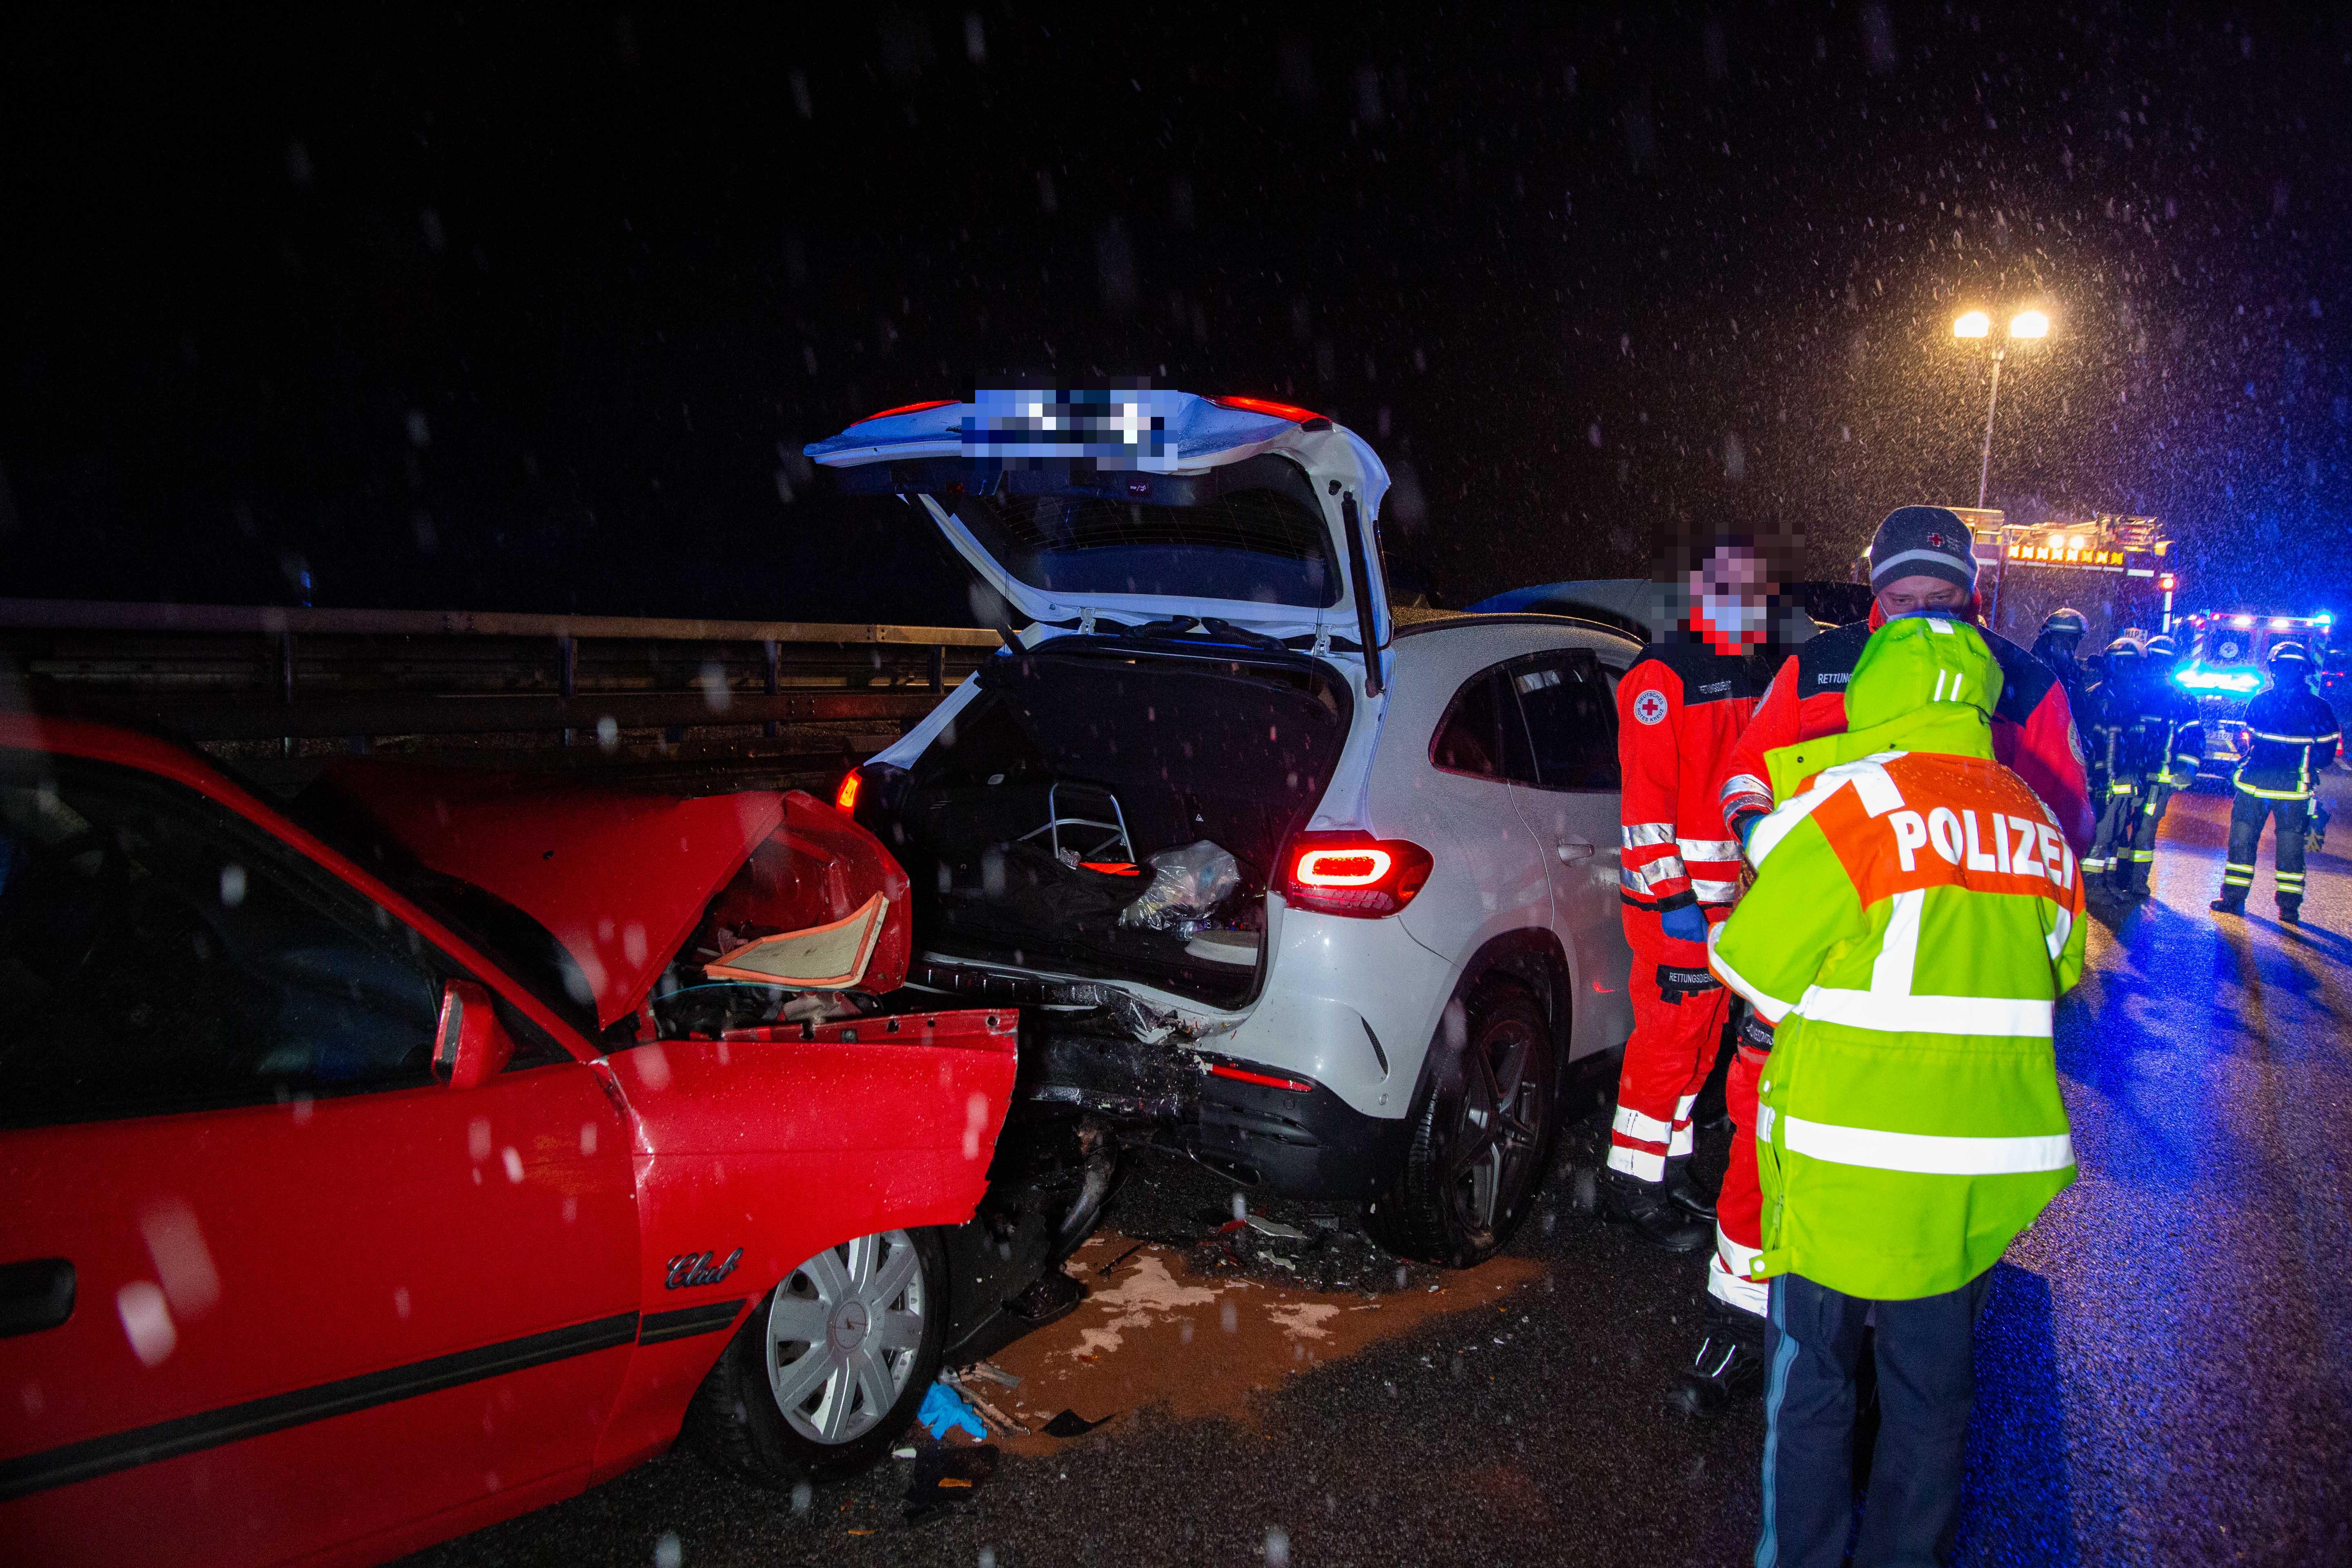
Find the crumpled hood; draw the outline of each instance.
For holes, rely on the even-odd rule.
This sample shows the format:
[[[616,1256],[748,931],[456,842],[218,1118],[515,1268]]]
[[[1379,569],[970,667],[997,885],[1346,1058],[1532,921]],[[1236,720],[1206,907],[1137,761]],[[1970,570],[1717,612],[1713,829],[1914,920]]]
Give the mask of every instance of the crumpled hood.
[[[580,967],[591,989],[600,1027],[635,1013],[711,900],[785,819],[784,796],[770,791],[692,798],[631,793],[511,773],[482,773],[370,761],[336,763],[330,770],[332,784],[356,801],[427,868],[479,887],[531,916],[552,933]]]

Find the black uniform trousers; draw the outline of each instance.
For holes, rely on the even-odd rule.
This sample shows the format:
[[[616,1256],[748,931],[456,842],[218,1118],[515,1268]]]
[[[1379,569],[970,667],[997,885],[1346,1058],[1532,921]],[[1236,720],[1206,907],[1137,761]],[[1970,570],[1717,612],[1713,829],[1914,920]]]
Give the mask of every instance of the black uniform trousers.
[[[2161,822],[2175,790],[2168,777],[2158,777],[2146,781],[2142,786],[2145,797],[2130,836],[2126,883],[2140,893],[2147,891]]]
[[[1957,1531],[1965,1468],[1965,1432],[1974,1396],[1972,1330],[1989,1292],[1991,1269],[1956,1290],[1916,1300],[1876,1302],[1848,1296],[1794,1274],[1770,1280],[1765,1395],[1768,1426],[1762,1479],[1762,1525],[1755,1568],[1837,1568],[1843,1562],[1853,1512],[1851,1447],[1856,1405],[1855,1377],[1866,1321],[1874,1308],[1875,1363],[1881,1415],[1864,1516],[1853,1543],[1853,1568],[1933,1568],[1948,1561]]]
[[[2275,815],[2274,863],[2277,901],[2282,908],[2298,907],[2304,898],[2306,843],[2310,803],[2308,798],[2278,799],[2258,796],[2241,788],[2234,794],[2221,897],[2226,900],[2242,903],[2252,887],[2258,845],[2266,818]]]

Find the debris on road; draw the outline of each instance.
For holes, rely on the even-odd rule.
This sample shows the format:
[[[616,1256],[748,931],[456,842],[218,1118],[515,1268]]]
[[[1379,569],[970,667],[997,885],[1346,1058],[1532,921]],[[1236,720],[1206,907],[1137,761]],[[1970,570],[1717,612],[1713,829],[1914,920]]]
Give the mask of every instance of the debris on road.
[[[1078,1416],[1072,1409],[1066,1408],[1045,1425],[1043,1430],[1049,1436],[1065,1439],[1081,1436],[1108,1421],[1111,1417],[1090,1420]]]
[[[989,1435],[983,1421],[957,1389],[943,1381],[935,1384],[927,1393],[918,1414],[918,1421],[936,1438],[944,1438],[950,1431],[961,1427],[976,1441],[984,1442]]]
[[[1024,1379],[1007,1373],[991,1362],[982,1360],[963,1368],[961,1374],[965,1379],[979,1377],[993,1383],[1011,1390],[1018,1390]]]
[[[903,1518],[912,1525],[940,1517],[950,1504],[962,1501],[995,1474],[1000,1451],[992,1446],[954,1447],[941,1445],[927,1447],[919,1455],[902,1502]]]

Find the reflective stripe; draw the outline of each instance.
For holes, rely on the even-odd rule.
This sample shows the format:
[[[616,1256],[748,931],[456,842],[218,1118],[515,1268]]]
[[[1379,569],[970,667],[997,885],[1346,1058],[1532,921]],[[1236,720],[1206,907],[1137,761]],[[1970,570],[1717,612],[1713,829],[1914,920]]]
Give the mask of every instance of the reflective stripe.
[[[1675,841],[1672,826],[1668,823],[1652,822],[1625,825],[1620,829],[1623,847],[1630,848],[1668,844]]]
[[[1612,1147],[1608,1159],[1608,1167],[1653,1184],[1664,1181],[1664,1155],[1622,1145]]]
[[[1719,791],[1720,801],[1727,806],[1735,800],[1760,799],[1769,811],[1773,795],[1768,782],[1750,773],[1727,776]]]
[[[1687,877],[1684,866],[1678,858],[1669,855],[1642,866],[1628,866],[1621,864],[1621,885],[1637,892],[1646,894],[1654,893],[1661,884]]]
[[[1908,997],[1912,990],[1926,889],[1915,889],[1895,894],[1889,900],[1889,921],[1879,954],[1873,966],[1871,991],[1874,994]]]
[[[1700,902],[1714,904],[1732,903],[1737,898],[1739,890],[1737,881],[1695,880],[1691,882],[1692,890]]]
[[[1612,1133],[1648,1143],[1665,1144],[1671,1140],[1672,1125],[1667,1121],[1648,1116],[1633,1109],[1620,1105],[1612,1121]]]
[[[1748,859],[1758,868],[1784,837],[1841,788],[1852,784],[1869,817],[1874,818],[1904,805],[1903,796],[1884,765],[1906,753],[1891,751],[1827,769],[1818,775],[1812,787],[1779,807],[1756,827],[1748,842]]]
[[[2238,791],[2259,798],[2280,800],[2305,800],[2309,798],[2311,792],[2307,789],[2278,790],[2265,789],[2240,781],[2235,784]]]
[[[2053,1002],[2041,1000],[1938,995],[1883,995],[1863,991],[1812,986],[1793,1008],[1798,1017],[1879,1032],[2014,1037],[2048,1037],[2052,1035]]]
[[[1719,955],[1719,938],[1724,926],[1719,924],[1710,928],[1707,941],[1709,968],[1725,983],[1750,1002],[1765,1021],[1776,1026],[1789,1014],[1793,1005],[1765,993],[1740,976],[1729,963]]]
[[[1742,1278],[1726,1270],[1719,1259],[1710,1264],[1707,1273],[1707,1292],[1731,1308],[1760,1317],[1766,1313],[1769,1299],[1769,1285],[1764,1279]]]
[[[2316,744],[2328,737],[2275,734],[2258,731],[2250,731],[2253,739],[2282,743],[2304,745]]]
[[[1740,855],[1740,847],[1737,840],[1706,840],[1678,838],[1674,842],[1685,861],[1737,861]]]
[[[2053,930],[2045,938],[2048,953],[2054,963],[2061,958],[2070,938],[2074,918],[2072,912],[2063,905],[2055,905],[2054,910],[2056,920]]]
[[[1843,1164],[1905,1173],[1967,1176],[2042,1173],[2063,1170],[2075,1164],[2069,1134],[2019,1137],[1971,1137],[1913,1134],[1842,1126],[1788,1117],[1782,1119],[1782,1146],[1793,1152]]]
[[[1749,1247],[1730,1239],[1718,1223],[1716,1233],[1716,1250],[1713,1261],[1717,1271],[1744,1281],[1753,1280],[1757,1268],[1760,1267],[1763,1254],[1759,1248]]]

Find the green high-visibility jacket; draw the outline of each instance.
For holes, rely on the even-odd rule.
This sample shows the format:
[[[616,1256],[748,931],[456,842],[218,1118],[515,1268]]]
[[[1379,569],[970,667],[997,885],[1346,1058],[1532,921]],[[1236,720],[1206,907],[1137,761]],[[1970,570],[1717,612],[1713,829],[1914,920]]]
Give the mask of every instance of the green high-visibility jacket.
[[[1778,805],[1748,840],[1755,881],[1730,918],[1710,934],[1710,966],[1777,1028],[1759,1089],[1757,1153],[1763,1200],[1761,1277],[1790,1271],[1856,1298],[1906,1300],[1957,1289],[1988,1268],[2074,1175],[2074,1160],[2051,1043],[2053,1003],[2080,976],[2085,941],[2081,876],[2053,814],[2019,777],[1993,761],[1989,715],[1999,695],[2000,667],[1972,628],[1948,620],[1894,620],[1873,636],[1847,687],[1848,731],[1767,753]]]

